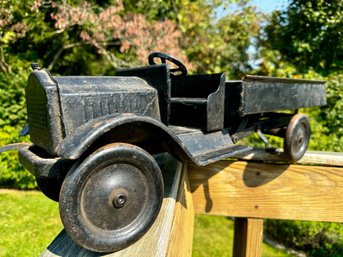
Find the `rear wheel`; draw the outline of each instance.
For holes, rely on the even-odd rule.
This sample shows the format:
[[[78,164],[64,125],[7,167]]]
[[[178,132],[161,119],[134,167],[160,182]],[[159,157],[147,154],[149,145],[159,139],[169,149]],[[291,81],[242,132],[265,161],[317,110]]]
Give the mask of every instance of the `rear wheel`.
[[[311,131],[309,118],[304,114],[297,114],[292,117],[287,127],[285,136],[284,141],[284,152],[286,156],[290,161],[295,162],[301,159],[306,151],[309,143]]]
[[[61,188],[60,199],[60,213],[62,221],[69,236],[77,243],[83,247],[96,252],[113,252],[129,246],[143,236],[151,226],[159,213],[163,197],[163,182],[160,168],[152,156],[139,147],[127,144],[118,143],[105,146],[96,151],[79,164],[75,164],[66,177]]]

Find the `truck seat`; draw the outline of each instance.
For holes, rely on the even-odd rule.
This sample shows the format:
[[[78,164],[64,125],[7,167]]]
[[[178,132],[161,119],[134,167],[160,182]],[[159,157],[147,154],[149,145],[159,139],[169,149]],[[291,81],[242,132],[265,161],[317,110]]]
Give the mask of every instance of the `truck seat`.
[[[171,87],[170,110],[170,117],[169,121],[170,125],[182,126],[199,128],[207,132],[219,130],[223,128],[224,122],[224,105],[225,83],[225,75],[223,72],[218,74],[182,76],[175,76],[171,77]]]

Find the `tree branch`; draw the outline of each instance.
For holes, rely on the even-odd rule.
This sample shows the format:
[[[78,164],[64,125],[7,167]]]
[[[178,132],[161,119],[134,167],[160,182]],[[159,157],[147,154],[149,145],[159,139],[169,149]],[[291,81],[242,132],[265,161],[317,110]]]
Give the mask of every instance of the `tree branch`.
[[[81,42],[77,43],[73,43],[67,44],[62,47],[58,50],[50,64],[48,66],[48,70],[52,70],[57,61],[63,52],[63,51],[71,48],[78,47],[84,45],[91,45],[98,49],[100,54],[104,56],[111,66],[116,69],[119,67],[129,67],[133,64],[124,61],[118,58],[112,53],[106,50],[104,46],[111,45],[115,45],[117,44],[109,43],[105,42],[100,44],[96,42]]]
[[[6,63],[4,56],[3,49],[4,48],[0,47],[0,71],[4,73],[11,73],[11,69],[10,65]]]
[[[100,54],[102,54],[113,68],[116,69],[119,67],[128,67],[132,66],[132,63],[129,63],[122,60],[118,58],[112,53],[108,51],[101,45],[96,42],[94,42],[94,46],[98,49]],[[106,45],[105,43],[104,45]]]
[[[48,70],[52,70],[55,64],[60,56],[64,50],[75,47],[79,46],[83,43],[71,43],[66,45],[65,45],[58,50],[50,64],[48,66]]]

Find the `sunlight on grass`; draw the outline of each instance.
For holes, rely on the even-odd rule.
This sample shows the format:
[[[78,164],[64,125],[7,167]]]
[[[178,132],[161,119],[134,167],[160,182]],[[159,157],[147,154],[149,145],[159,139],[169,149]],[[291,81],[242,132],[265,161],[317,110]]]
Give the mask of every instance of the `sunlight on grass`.
[[[39,256],[57,234],[62,228],[62,224],[59,218],[58,209],[58,203],[54,202],[43,195],[42,193],[33,191],[27,192],[7,190],[0,190],[0,257],[22,257]]]
[[[193,246],[193,257],[231,257],[232,255],[233,232],[234,224],[233,220],[225,217],[217,216],[197,215],[195,219],[195,230]],[[275,249],[263,243],[263,252],[262,257],[288,257],[292,256],[280,251]]]

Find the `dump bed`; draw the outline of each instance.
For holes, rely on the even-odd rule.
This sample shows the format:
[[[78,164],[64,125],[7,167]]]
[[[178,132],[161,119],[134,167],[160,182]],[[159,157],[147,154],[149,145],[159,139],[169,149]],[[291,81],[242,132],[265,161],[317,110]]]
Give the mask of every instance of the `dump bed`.
[[[274,78],[262,76],[258,76],[246,75],[242,81],[226,81],[226,97],[228,101],[226,105],[226,114],[232,115],[238,113],[242,117],[250,114],[263,113],[284,110],[289,110],[324,105],[326,104],[325,83],[324,81],[319,81],[296,79],[292,79]]]

